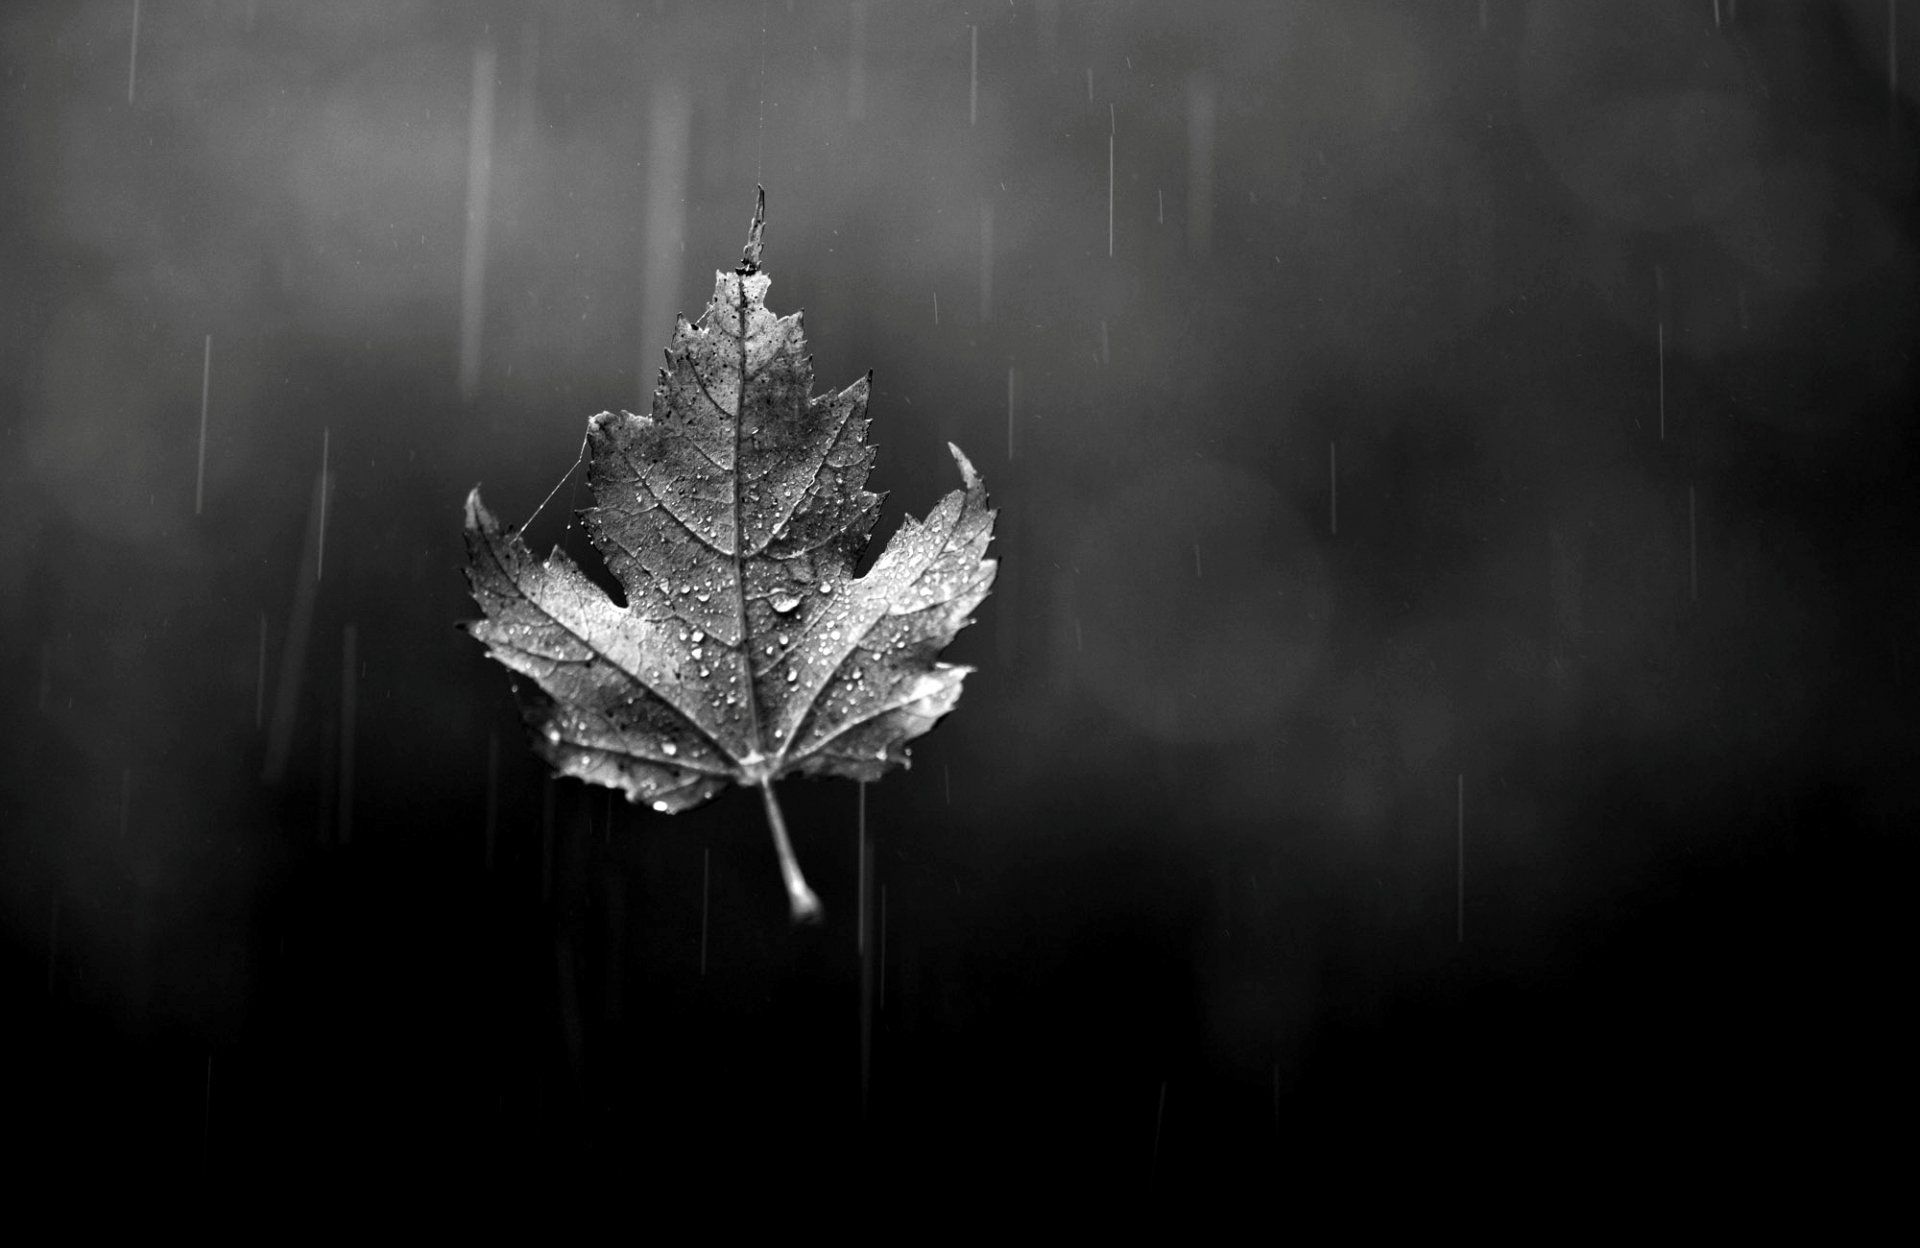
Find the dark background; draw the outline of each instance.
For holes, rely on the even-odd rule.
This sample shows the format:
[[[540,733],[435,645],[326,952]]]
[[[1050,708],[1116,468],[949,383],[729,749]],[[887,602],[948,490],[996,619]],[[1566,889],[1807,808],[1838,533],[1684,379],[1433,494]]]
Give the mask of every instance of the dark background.
[[[568,1206],[721,1215],[789,1190],[802,1223],[917,1190],[932,1215],[1028,1192],[1104,1211],[1236,1200],[1457,1221],[1544,1190],[1594,1211],[1679,1194],[1706,1208],[1764,1210],[1843,1180],[1832,1213],[1887,1195],[1904,1120],[1915,750],[1915,77],[1920,14],[1879,4],[1647,3],[322,4],[154,1],[122,4],[8,4],[0,21],[0,647],[10,708],[0,775],[4,1136],[26,1175],[237,1193],[286,1182],[327,1203],[381,1186],[483,1209],[552,1183]],[[677,310],[694,315],[743,242],[756,181],[767,186],[770,306],[804,310],[822,390],[873,369],[883,536],[957,483],[943,443],[968,450],[1000,506],[998,588],[948,657],[979,666],[959,707],[865,803],[886,915],[864,1126],[855,910],[859,788],[836,780],[782,786],[798,852],[830,921],[792,931],[759,804],[740,791],[670,819],[546,777],[526,747],[503,672],[466,636],[460,501],[474,481],[516,522],[568,471],[589,414],[642,401]],[[537,550],[568,535],[569,484],[530,529]]]

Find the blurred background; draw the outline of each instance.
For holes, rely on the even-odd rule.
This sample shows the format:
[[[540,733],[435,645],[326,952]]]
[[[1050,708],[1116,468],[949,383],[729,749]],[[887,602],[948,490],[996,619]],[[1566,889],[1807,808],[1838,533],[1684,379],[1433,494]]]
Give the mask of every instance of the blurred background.
[[[1708,0],[1187,3],[326,3],[9,3],[0,17],[0,656],[13,709],[0,758],[0,900],[7,1134],[47,1176],[178,1179],[182,1191],[485,1184],[484,1203],[557,1181],[581,1204],[668,1210],[718,1194],[797,1193],[823,1218],[888,1191],[977,1204],[1025,1193],[1114,1210],[1244,1199],[1459,1218],[1543,1187],[1601,1200],[1771,1192],[1835,1163],[1868,1199],[1894,1171],[1862,1133],[1903,1105],[1905,875],[1916,805],[1915,78],[1920,9]],[[759,802],[741,791],[669,818],[547,776],[528,750],[504,674],[467,636],[460,504],[476,481],[505,518],[546,550],[590,497],[567,477],[590,414],[645,403],[676,313],[696,315],[743,243],[757,183],[767,187],[769,306],[804,312],[820,390],[873,371],[882,539],[957,483],[945,442],[968,451],[1000,507],[998,588],[947,656],[978,667],[956,712],[863,799],[873,865],[871,999],[863,1029],[856,784],[793,781],[782,801],[827,925],[792,930]]]

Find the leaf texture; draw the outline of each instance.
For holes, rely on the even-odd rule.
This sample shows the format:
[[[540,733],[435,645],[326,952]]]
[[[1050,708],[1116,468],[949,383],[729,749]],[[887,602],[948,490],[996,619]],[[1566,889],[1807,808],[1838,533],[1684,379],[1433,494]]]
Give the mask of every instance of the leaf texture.
[[[696,324],[679,317],[648,415],[602,412],[588,421],[589,479],[595,502],[582,514],[587,533],[626,593],[625,605],[613,601],[557,546],[542,562],[471,493],[465,509],[469,582],[485,617],[465,626],[511,672],[538,752],[562,774],[614,788],[660,812],[699,806],[732,783],[763,787],[782,842],[770,782],[793,772],[871,780],[908,760],[906,745],[954,707],[969,669],[937,660],[991,588],[997,564],[985,556],[995,519],[979,476],[959,448],[950,446],[964,482],[920,522],[908,517],[864,576],[853,575],[878,517],[881,496],[864,488],[875,453],[865,442],[870,376],[834,394],[815,396],[799,313],[779,318],[764,305],[770,278],[758,268],[763,207],[739,268],[717,273],[712,299]]]

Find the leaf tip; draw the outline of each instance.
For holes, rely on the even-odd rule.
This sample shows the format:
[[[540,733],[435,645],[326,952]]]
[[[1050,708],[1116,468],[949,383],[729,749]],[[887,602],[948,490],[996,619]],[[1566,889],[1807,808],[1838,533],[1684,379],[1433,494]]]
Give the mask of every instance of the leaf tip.
[[[980,485],[980,477],[969,459],[957,445],[949,442],[949,449],[961,471],[964,485],[970,490]]]
[[[761,266],[765,217],[765,194],[763,186],[756,186],[756,208],[750,224],[749,239],[743,251],[738,270],[741,274],[750,274],[758,272]]]
[[[465,504],[465,514],[466,524],[469,529],[482,529],[490,517],[481,500],[480,487],[477,483],[470,491]]]

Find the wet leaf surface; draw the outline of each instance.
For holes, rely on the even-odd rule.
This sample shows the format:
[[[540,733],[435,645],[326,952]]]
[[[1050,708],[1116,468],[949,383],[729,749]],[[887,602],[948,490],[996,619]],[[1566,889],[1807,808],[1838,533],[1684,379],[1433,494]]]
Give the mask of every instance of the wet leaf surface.
[[[486,617],[466,627],[511,672],[537,751],[562,774],[622,790],[629,800],[666,813],[697,807],[733,783],[762,787],[771,798],[770,782],[793,772],[871,780],[908,761],[907,745],[954,707],[969,669],[937,658],[990,590],[997,565],[985,557],[994,519],[982,482],[965,455],[950,446],[964,482],[921,522],[908,517],[864,576],[853,575],[876,521],[881,497],[864,487],[875,453],[866,443],[869,378],[816,397],[799,314],[778,317],[764,305],[770,278],[758,266],[763,213],[756,213],[747,252],[736,270],[717,273],[713,297],[697,323],[679,319],[649,414],[603,412],[588,421],[589,480],[596,502],[582,514],[586,531],[626,593],[618,605],[559,548],[537,562],[516,530],[503,528],[473,490],[466,514],[469,584]]]

